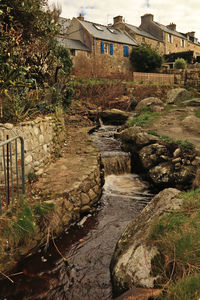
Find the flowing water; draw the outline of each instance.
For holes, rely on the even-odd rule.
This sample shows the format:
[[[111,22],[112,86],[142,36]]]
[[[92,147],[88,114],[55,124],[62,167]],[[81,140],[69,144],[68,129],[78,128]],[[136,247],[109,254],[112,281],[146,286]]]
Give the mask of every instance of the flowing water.
[[[116,131],[116,127],[102,127],[98,131],[93,133],[94,144],[100,149],[105,172],[105,182],[101,199],[95,213],[84,216],[82,220],[59,238],[54,240],[48,250],[42,249],[36,254],[26,258],[23,262],[20,263],[16,272],[22,272],[23,274],[13,276],[14,284],[5,279],[0,284],[0,299],[5,299],[9,300],[14,299],[20,300],[27,299],[38,300],[36,299],[73,300],[101,300],[112,299],[112,289],[110,279],[109,265],[117,240],[127,224],[136,216],[149,201],[152,196],[148,188],[148,184],[142,181],[138,175],[130,173],[130,158],[128,154],[121,151],[119,142],[114,139],[114,134]],[[60,256],[59,252],[66,258],[64,259]]]

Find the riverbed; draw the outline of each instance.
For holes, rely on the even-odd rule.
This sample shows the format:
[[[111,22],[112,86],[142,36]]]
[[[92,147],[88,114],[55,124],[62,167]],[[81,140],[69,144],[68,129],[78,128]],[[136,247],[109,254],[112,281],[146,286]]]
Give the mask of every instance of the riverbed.
[[[137,174],[130,173],[130,155],[121,151],[120,144],[114,137],[117,128],[113,127],[100,127],[102,128],[94,133],[94,143],[99,149],[101,153],[103,166],[105,173],[105,183],[103,187],[102,196],[96,208],[87,215],[83,215],[78,224],[74,224],[71,228],[58,238],[54,238],[47,250],[44,246],[35,254],[29,256],[17,266],[15,272],[20,274],[11,276],[13,283],[6,279],[0,282],[0,299],[35,300],[39,299],[74,300],[102,300],[113,299],[109,267],[110,261],[115,248],[116,243],[127,224],[143,209],[153,196],[148,187],[148,183],[143,181]]]

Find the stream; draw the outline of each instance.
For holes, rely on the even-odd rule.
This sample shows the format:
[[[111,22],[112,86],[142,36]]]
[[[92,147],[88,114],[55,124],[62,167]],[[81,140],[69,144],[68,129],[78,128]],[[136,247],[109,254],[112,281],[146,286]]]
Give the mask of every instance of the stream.
[[[125,227],[145,206],[150,201],[153,196],[146,182],[142,181],[138,174],[130,174],[131,166],[129,154],[121,151],[120,144],[114,137],[117,127],[109,126],[102,126],[99,130],[94,132],[92,135],[95,146],[100,150],[105,172],[105,181],[101,198],[95,212],[84,216],[78,223],[73,226],[61,236],[52,241],[48,249],[42,248],[35,254],[29,256],[19,263],[16,270],[16,275],[11,276],[13,283],[6,279],[0,282],[0,300],[10,300],[12,299],[23,300],[51,299],[58,300],[102,300],[113,299],[109,268],[110,261],[115,248],[116,243]]]

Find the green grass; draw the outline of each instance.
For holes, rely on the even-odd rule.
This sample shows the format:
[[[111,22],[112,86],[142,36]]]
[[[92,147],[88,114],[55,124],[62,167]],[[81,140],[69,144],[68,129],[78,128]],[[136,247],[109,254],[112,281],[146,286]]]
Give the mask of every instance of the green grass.
[[[42,217],[52,212],[54,208],[54,204],[44,202],[28,203],[27,199],[22,197],[22,198],[18,199],[16,204],[10,208],[1,216],[0,223],[0,232],[1,236],[8,240],[8,245],[16,247],[19,244],[23,244],[26,240],[32,236],[35,231],[37,225],[40,221]]]
[[[200,273],[195,273],[191,275],[184,278],[180,280],[175,284],[170,285],[168,292],[168,293],[159,298],[161,300],[195,300],[199,299],[200,295]]]
[[[195,146],[190,142],[186,140],[178,140],[171,138],[167,136],[158,134],[155,130],[149,130],[148,133],[155,136],[159,137],[161,141],[173,144],[177,144],[183,152],[188,152],[195,149]]]
[[[200,188],[180,194],[180,197],[184,199],[183,203],[180,209],[167,212],[164,216],[156,219],[152,225],[149,235],[149,242],[158,248],[160,255],[157,255],[152,261],[153,270],[156,275],[160,274],[160,278],[157,282],[157,287],[163,287],[166,289],[166,293],[158,299],[182,299],[189,300],[200,294],[200,268],[200,236],[199,232],[200,224]]]
[[[145,112],[138,116],[133,118],[130,120],[128,120],[127,125],[131,127],[132,126],[139,126],[143,127],[149,125],[150,125],[155,121],[161,116],[161,114],[157,112],[152,112],[152,113],[148,111],[145,111]]]

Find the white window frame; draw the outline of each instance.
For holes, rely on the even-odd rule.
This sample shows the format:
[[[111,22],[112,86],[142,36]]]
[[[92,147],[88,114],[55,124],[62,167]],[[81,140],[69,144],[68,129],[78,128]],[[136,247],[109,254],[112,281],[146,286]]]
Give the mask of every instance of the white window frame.
[[[166,35],[168,36],[168,41],[169,43],[173,43],[173,35],[171,34]]]
[[[183,39],[180,40],[181,46],[181,47],[185,47],[185,40]]]

